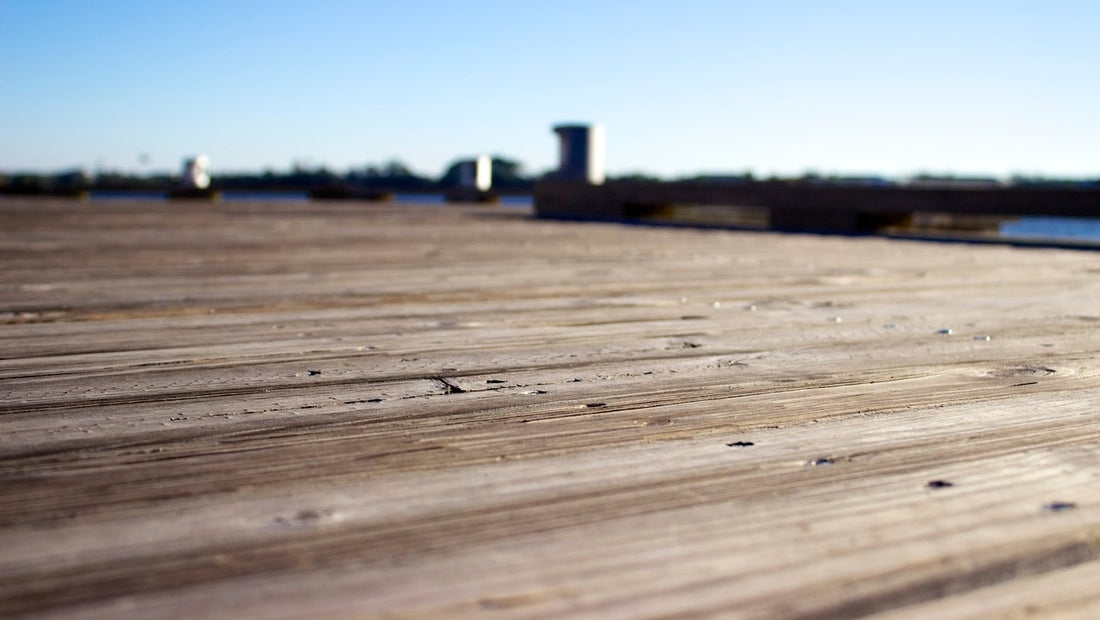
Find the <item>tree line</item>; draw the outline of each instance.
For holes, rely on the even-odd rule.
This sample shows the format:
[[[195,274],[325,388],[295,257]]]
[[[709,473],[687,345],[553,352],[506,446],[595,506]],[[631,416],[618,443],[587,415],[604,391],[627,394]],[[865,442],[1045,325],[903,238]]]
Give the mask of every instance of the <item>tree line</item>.
[[[322,166],[313,167],[297,164],[285,172],[268,170],[258,173],[240,173],[212,174],[211,189],[237,191],[306,191],[335,187],[424,192],[443,191],[458,186],[461,160],[456,160],[438,177],[433,178],[413,171],[403,162],[395,159],[381,164],[369,164],[341,174]],[[0,173],[0,194],[62,194],[92,191],[165,191],[176,186],[180,176],[162,173],[142,174],[116,172],[100,172],[93,175],[80,170],[68,170],[56,173]],[[492,183],[495,189],[522,192],[530,192],[537,177],[526,172],[519,161],[502,156],[492,156]]]

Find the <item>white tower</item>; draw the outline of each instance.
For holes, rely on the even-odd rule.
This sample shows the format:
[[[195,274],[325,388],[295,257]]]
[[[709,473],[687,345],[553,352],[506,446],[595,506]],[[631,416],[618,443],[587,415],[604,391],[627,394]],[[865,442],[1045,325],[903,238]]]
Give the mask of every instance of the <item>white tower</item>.
[[[492,165],[491,158],[486,155],[480,155],[476,159],[463,161],[459,165],[459,187],[466,189],[475,189],[481,192],[488,191],[492,185]]]
[[[200,190],[208,188],[210,184],[209,167],[209,158],[204,155],[199,155],[194,158],[185,160],[183,166],[183,171],[181,181],[181,186],[186,189],[191,189]]]
[[[605,179],[605,138],[603,126],[598,124],[584,125],[576,124],[557,125],[553,129],[560,137],[560,158],[558,178],[565,180],[578,181],[596,185],[604,183]]]

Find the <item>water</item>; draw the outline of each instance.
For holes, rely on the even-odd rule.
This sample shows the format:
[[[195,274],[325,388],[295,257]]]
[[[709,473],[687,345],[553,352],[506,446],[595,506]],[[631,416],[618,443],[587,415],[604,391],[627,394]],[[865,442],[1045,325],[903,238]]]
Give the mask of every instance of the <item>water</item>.
[[[1100,218],[1027,217],[1003,223],[1000,228],[1000,234],[1006,237],[1033,240],[1100,242]]]
[[[310,199],[307,192],[282,191],[224,191],[221,198],[226,201],[306,201]],[[143,201],[168,199],[166,192],[144,191],[95,191],[91,193],[91,200],[128,200]],[[444,204],[446,201],[444,193],[397,193],[394,197],[395,202],[402,204]],[[530,195],[505,195],[500,197],[499,204],[504,206],[531,207],[534,201]]]
[[[241,191],[227,191],[222,193],[222,199],[228,201],[305,201],[309,199],[307,192]],[[167,192],[147,191],[92,191],[91,200],[133,200],[138,201],[167,200]]]
[[[93,200],[133,200],[138,201],[161,200],[166,199],[166,192],[140,191],[91,191],[89,197]]]
[[[1044,242],[1075,242],[1100,243],[1100,218],[1025,217],[1002,223],[999,232],[1001,236],[1010,239]],[[264,192],[226,191],[222,198],[227,201],[260,201],[265,200],[288,201],[309,201],[307,192]],[[91,194],[92,200],[165,200],[167,195],[163,192],[96,191]],[[402,204],[445,204],[445,196],[441,193],[399,193],[395,195],[395,202]],[[506,195],[500,197],[500,205],[512,207],[530,207],[534,203],[531,195]]]
[[[445,204],[445,196],[441,193],[395,193],[394,198],[395,202],[403,204]]]
[[[223,200],[230,201],[308,201],[309,199],[308,193],[288,191],[284,192],[268,192],[258,191],[254,192],[244,191],[227,191],[223,193]]]

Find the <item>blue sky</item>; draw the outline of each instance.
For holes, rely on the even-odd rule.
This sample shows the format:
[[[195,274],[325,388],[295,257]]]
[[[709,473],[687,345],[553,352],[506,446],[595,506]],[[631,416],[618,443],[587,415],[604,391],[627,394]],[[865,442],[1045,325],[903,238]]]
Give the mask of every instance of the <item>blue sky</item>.
[[[556,164],[557,145],[549,127],[563,121],[600,121],[607,129],[607,168],[613,174],[644,172],[667,176],[752,170],[756,175],[816,173],[906,175],[925,171],[1006,176],[1014,173],[1097,178],[1100,170],[1100,2],[1086,1],[719,1],[548,2],[486,1],[287,1],[237,2],[0,0],[0,170],[176,170],[183,156],[208,153],[214,171],[287,170],[295,160],[340,171],[398,158],[420,173],[438,176],[453,159],[485,152],[515,157],[536,173]]]

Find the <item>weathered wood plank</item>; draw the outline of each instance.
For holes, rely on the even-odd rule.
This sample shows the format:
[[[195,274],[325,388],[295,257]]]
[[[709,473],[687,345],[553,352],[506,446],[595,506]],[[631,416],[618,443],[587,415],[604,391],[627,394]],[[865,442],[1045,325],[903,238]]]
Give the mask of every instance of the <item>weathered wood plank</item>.
[[[889,611],[961,616],[1036,610],[1088,615],[1100,602],[1082,589],[1100,565],[1100,255],[1087,252],[533,221],[526,210],[494,206],[432,207],[354,204],[193,204],[0,201],[0,609],[10,615],[116,617],[365,615],[392,616],[854,616]]]

